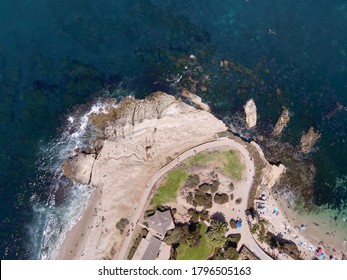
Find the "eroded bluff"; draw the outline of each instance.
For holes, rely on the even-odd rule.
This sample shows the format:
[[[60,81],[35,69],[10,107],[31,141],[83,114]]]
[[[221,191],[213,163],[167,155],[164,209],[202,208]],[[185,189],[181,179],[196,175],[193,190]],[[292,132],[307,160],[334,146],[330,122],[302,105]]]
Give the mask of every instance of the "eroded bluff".
[[[99,131],[94,144],[94,148],[97,152],[93,155],[79,153],[65,162],[64,170],[66,176],[79,182],[91,184],[96,190],[93,197],[89,203],[89,208],[101,207],[105,209],[103,216],[105,220],[117,221],[122,218],[130,218],[134,211],[134,205],[138,204],[141,199],[141,194],[150,178],[163,166],[167,163],[168,157],[173,157],[197,145],[214,139],[217,133],[228,130],[225,124],[208,112],[188,105],[179,99],[162,92],[157,92],[142,100],[127,98],[117,104],[114,100],[109,100],[109,106],[105,112],[101,112],[90,116],[90,121]],[[79,237],[79,246],[83,247],[83,257],[88,259],[113,258],[119,248],[120,241],[122,237],[118,231],[114,228],[103,231],[98,225],[97,216],[92,221],[81,225],[91,233],[87,236]],[[59,256],[59,258],[74,258],[70,256]],[[76,254],[75,258],[80,258]]]

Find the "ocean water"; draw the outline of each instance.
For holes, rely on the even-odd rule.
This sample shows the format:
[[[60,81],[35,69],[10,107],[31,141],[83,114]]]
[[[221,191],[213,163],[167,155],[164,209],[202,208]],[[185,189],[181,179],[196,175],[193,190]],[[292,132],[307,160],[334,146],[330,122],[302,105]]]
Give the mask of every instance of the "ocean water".
[[[313,126],[322,132],[322,136],[309,159],[317,169],[312,195],[314,202],[342,212],[346,207],[347,199],[347,142],[347,126],[347,49],[347,4],[341,0],[326,1],[322,0],[293,1],[275,0],[264,1],[254,0],[207,1],[187,0],[102,0],[98,1],[80,0],[1,0],[0,6],[0,258],[5,259],[51,258],[68,229],[80,214],[92,190],[90,186],[75,185],[64,179],[58,167],[75,147],[88,144],[93,135],[85,133],[85,116],[91,110],[103,105],[96,100],[104,96],[118,97],[131,94],[141,98],[156,90],[163,90],[174,94],[181,87],[192,87],[188,77],[199,81],[197,90],[218,116],[228,121],[237,122],[245,101],[252,97],[258,105],[259,119],[258,134],[265,134],[270,131],[281,111],[282,106],[287,106],[291,114],[291,120],[280,140],[297,147],[301,134]],[[229,70],[221,69],[219,63],[225,59],[229,61]],[[342,105],[341,110],[334,112],[337,102]],[[275,88],[281,89],[281,96],[275,94]],[[67,191],[57,193],[59,186]],[[201,83],[208,89],[204,92]],[[197,59],[189,59],[192,54]]]

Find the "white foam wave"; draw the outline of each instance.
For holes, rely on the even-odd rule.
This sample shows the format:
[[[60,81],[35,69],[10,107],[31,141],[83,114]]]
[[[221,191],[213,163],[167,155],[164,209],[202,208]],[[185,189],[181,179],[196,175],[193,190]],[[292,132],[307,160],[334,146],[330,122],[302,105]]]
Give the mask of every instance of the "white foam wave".
[[[43,259],[51,259],[55,257],[59,248],[63,241],[68,230],[73,227],[82,215],[92,191],[92,186],[84,185],[73,182],[66,182],[62,172],[62,164],[68,157],[73,155],[76,148],[89,146],[94,137],[94,130],[89,121],[90,115],[95,113],[106,112],[110,106],[117,107],[115,103],[111,104],[99,100],[82,114],[72,114],[67,117],[66,127],[60,137],[47,145],[42,145],[41,148],[42,157],[39,163],[42,175],[34,185],[48,185],[49,198],[45,202],[39,201],[33,195],[33,209],[35,216],[34,222],[30,227],[30,234],[33,238],[32,246],[36,252],[34,258]],[[66,198],[62,204],[58,206],[55,202],[56,190],[63,185]]]
[[[51,207],[39,206],[37,204],[35,209],[41,217],[43,224],[41,224],[43,230],[40,247],[40,253],[38,257],[41,259],[53,259],[56,257],[58,250],[64,239],[68,230],[72,228],[81,217],[86,206],[92,190],[90,186],[74,183],[69,194],[69,199],[65,201],[64,205]]]

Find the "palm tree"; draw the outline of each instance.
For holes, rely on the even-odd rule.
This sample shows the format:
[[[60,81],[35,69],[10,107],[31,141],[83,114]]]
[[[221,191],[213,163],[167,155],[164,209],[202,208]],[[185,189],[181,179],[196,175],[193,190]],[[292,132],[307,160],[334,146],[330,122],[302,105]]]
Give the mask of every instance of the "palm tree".
[[[216,247],[222,247],[225,243],[227,239],[226,240],[225,234],[227,231],[227,223],[224,221],[219,220],[215,219],[212,219],[211,222],[210,226],[207,232],[206,231],[206,236],[212,244]]]

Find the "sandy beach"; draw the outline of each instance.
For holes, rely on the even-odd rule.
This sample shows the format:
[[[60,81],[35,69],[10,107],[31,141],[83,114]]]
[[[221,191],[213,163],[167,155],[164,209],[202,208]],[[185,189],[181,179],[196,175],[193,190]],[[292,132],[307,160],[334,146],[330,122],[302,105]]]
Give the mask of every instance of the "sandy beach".
[[[297,245],[302,254],[302,259],[307,259],[320,258],[316,255],[318,247],[322,248],[323,252],[321,259],[329,259],[331,255],[335,259],[342,259],[342,255],[347,255],[347,245],[344,241],[347,235],[343,236],[343,229],[337,224],[333,222],[333,217],[329,217],[324,221],[321,214],[312,215],[306,214],[298,213],[288,207],[287,203],[284,199],[276,197],[271,190],[265,188],[260,191],[265,195],[265,200],[264,202],[267,208],[261,216],[270,222],[269,229],[272,232],[276,234],[281,234],[285,238],[294,241]],[[261,245],[270,253],[279,257],[279,259],[288,259],[286,255],[280,256],[278,251],[274,251],[264,244]],[[275,208],[279,210],[277,215],[273,213]],[[341,226],[346,226],[345,224]]]

